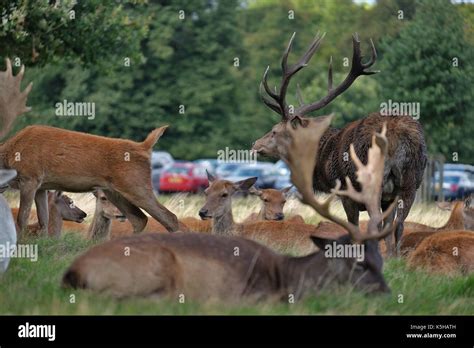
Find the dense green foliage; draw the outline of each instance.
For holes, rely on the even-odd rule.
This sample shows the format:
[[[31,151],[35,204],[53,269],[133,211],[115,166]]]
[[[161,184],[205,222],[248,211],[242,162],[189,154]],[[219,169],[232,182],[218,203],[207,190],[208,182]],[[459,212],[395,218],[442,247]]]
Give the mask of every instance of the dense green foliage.
[[[142,140],[153,127],[168,123],[171,127],[157,145],[179,158],[215,157],[217,150],[227,147],[247,149],[278,120],[278,116],[264,106],[258,95],[258,85],[266,66],[270,65],[270,84],[279,84],[281,54],[293,32],[297,33],[290,62],[296,61],[318,30],[327,32],[325,41],[308,66],[296,76],[289,89],[289,102],[294,103],[295,82],[300,83],[306,102],[324,97],[329,57],[333,57],[335,84],[341,81],[350,69],[343,60],[351,57],[351,33],[359,32],[363,51],[369,53],[368,39],[372,37],[380,55],[374,68],[382,71],[375,77],[362,77],[345,93],[317,114],[336,113],[336,125],[340,126],[380,109],[380,103],[387,100],[420,102],[421,118],[431,152],[442,152],[450,162],[453,152],[457,152],[461,162],[474,162],[474,149],[471,136],[473,120],[472,69],[474,37],[471,18],[474,12],[473,4],[454,5],[447,1],[378,0],[374,5],[355,4],[350,0],[323,1],[289,0],[222,0],[218,1],[152,0],[57,2],[1,1],[0,56],[17,57],[29,67],[26,79],[36,81],[29,102],[35,110],[17,122],[17,129],[29,124],[45,124],[110,136]],[[59,117],[55,115],[55,104],[64,100],[75,102],[96,102],[96,117],[90,120],[85,117]],[[459,57],[459,67],[452,67],[452,57]],[[71,9],[76,16],[71,20]]]

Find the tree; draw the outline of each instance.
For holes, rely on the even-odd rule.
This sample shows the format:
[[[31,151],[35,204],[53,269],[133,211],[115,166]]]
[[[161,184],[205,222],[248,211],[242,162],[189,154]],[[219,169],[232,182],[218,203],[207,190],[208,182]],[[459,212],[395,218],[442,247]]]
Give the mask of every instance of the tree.
[[[402,29],[398,37],[384,42],[383,47],[385,55],[381,63],[381,72],[378,77],[382,88],[382,97],[381,102],[390,99],[397,102],[415,102],[420,104],[420,121],[423,125],[430,152],[445,154],[447,161],[455,161],[457,155],[460,162],[474,163],[474,146],[472,134],[472,126],[474,122],[473,74],[474,48],[466,39],[463,29],[463,21],[454,5],[446,0],[418,0],[414,20]]]

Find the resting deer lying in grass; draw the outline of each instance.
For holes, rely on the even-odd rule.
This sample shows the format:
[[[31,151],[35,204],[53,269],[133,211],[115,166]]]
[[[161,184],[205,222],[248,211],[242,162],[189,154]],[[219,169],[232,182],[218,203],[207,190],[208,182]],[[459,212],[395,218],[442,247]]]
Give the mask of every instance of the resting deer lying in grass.
[[[284,206],[286,203],[288,193],[292,186],[280,190],[272,189],[258,189],[254,187],[251,187],[248,192],[259,197],[262,202],[262,206],[259,213],[253,213],[244,220],[244,223],[255,221],[273,220],[277,221],[282,220],[286,217],[283,212]],[[299,222],[304,223],[304,219],[299,215],[294,215],[287,220],[294,222]]]
[[[108,138],[46,126],[28,126],[0,145],[0,168],[16,169],[18,175],[9,186],[20,190],[20,207],[17,221],[20,231],[26,228],[33,201],[35,201],[40,229],[45,233],[48,225],[47,190],[61,190],[71,192],[88,192],[98,188],[103,189],[109,200],[118,207],[132,224],[135,232],[142,232],[147,222],[147,216],[138,208],[142,208],[159,221],[171,232],[178,230],[178,221],[175,215],[157,202],[153,192],[151,182],[150,159],[152,148],[168,126],[161,127],[153,130],[143,142],[139,143],[128,140]],[[0,88],[0,122],[10,126],[16,117],[29,110],[26,106],[27,96],[31,89],[31,84],[21,93],[20,86],[24,71],[24,66],[17,76],[13,79],[11,62],[7,58],[6,71],[1,73],[6,77]]]
[[[337,180],[342,181],[342,188],[347,187],[344,178],[348,176],[356,189],[360,189],[355,173],[356,168],[352,162],[346,160],[351,142],[356,153],[363,163],[367,163],[367,152],[374,132],[379,131],[385,122],[387,126],[388,151],[382,184],[381,207],[386,210],[397,196],[402,201],[391,215],[386,217],[384,224],[388,225],[397,217],[397,227],[394,244],[391,235],[387,236],[390,254],[394,253],[403,233],[404,223],[413,203],[417,189],[421,183],[426,161],[426,147],[421,124],[408,115],[382,115],[378,113],[373,113],[365,118],[350,123],[341,129],[329,127],[321,138],[318,165],[314,170],[313,190],[328,192],[333,188]],[[304,104],[298,87],[297,95],[300,106],[294,107],[287,104],[286,99],[287,90],[291,79],[296,73],[306,66],[313,55],[318,49],[325,34],[317,36],[303,56],[293,65],[289,66],[287,61],[295,35],[294,33],[282,57],[282,78],[279,90],[270,88],[267,81],[269,68],[265,71],[260,88],[263,101],[267,106],[281,116],[281,121],[273,127],[271,131],[256,141],[252,149],[264,155],[282,158],[286,157],[286,147],[280,145],[288,139],[287,123],[295,117],[300,118],[303,128],[309,120],[305,116],[324,107],[350,87],[359,76],[373,74],[377,72],[366,70],[374,64],[377,57],[375,47],[371,41],[372,57],[367,63],[363,63],[358,35],[353,35],[353,52],[350,72],[341,84],[333,88],[332,67],[331,59],[328,74],[328,94],[320,100],[309,104]],[[353,201],[350,197],[342,197],[342,203],[348,219],[354,226],[359,224],[359,212],[365,210],[364,205]]]
[[[292,297],[297,299],[337,284],[350,284],[365,291],[389,291],[381,272],[383,261],[377,249],[377,240],[390,232],[393,226],[386,226],[383,231],[378,230],[384,216],[380,211],[380,199],[384,156],[386,149],[386,140],[383,132],[375,137],[369,153],[369,164],[365,166],[358,160],[352,148],[351,155],[356,162],[359,181],[363,192],[356,192],[350,185],[348,191],[341,191],[339,183],[329,200],[322,204],[315,200],[312,188],[312,175],[318,147],[319,136],[324,125],[312,123],[308,128],[297,127],[289,133],[292,140],[288,150],[288,159],[293,181],[307,203],[326,217],[347,227],[350,234],[335,241],[312,237],[313,242],[321,249],[351,246],[353,242],[363,246],[365,253],[363,259],[358,261],[355,255],[349,253],[343,257],[328,257],[323,250],[303,257],[291,257],[278,254],[258,243],[244,238],[190,233],[162,234],[144,234],[111,241],[95,246],[76,259],[66,272],[61,283],[64,287],[81,288],[108,293],[119,297],[136,296],[152,296],[191,300],[217,300],[238,302],[244,299],[258,300],[268,298],[287,300]],[[335,194],[349,195],[362,204],[366,204],[372,218],[367,233],[363,234],[357,226],[332,216],[327,209]],[[249,183],[241,183],[245,188]]]
[[[468,231],[461,231],[445,231],[433,233],[422,240],[408,258],[408,263],[411,268],[422,268],[434,273],[451,274],[467,274],[474,273],[474,232]]]
[[[59,237],[61,233],[64,221],[71,221],[77,223],[82,223],[87,215],[84,211],[75,206],[72,199],[60,191],[56,191],[54,192],[48,192],[48,205],[49,217],[48,232],[49,236]],[[38,234],[40,230],[39,223],[27,225],[27,231],[31,234]],[[18,214],[18,208],[13,208],[12,211],[13,217],[16,218]]]

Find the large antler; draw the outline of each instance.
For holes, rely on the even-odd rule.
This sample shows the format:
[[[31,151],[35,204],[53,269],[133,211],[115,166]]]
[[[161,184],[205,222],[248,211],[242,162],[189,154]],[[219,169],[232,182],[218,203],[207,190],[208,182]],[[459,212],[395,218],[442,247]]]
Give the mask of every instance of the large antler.
[[[291,169],[291,178],[293,183],[302,195],[302,201],[309,205],[324,217],[344,227],[349,233],[355,242],[361,243],[367,240],[382,238],[394,230],[392,224],[384,227],[383,231],[379,232],[379,227],[384,218],[392,212],[396,204],[396,199],[385,213],[381,213],[380,202],[384,163],[387,145],[387,140],[385,136],[386,128],[384,124],[382,132],[374,135],[372,139],[372,144],[368,156],[368,163],[364,166],[356,154],[352,144],[350,152],[351,157],[357,168],[357,179],[362,188],[361,192],[355,191],[349,178],[345,178],[348,188],[345,192],[340,190],[341,184],[339,179],[336,183],[336,187],[331,191],[331,195],[322,203],[316,200],[314,196],[312,181],[320,139],[330,124],[332,116],[325,116],[307,120],[305,126],[301,126],[298,119],[293,122],[288,122],[286,126],[291,138],[288,144],[288,156],[285,160]],[[363,234],[357,226],[330,213],[329,208],[336,195],[345,195],[358,202],[366,205],[370,218],[367,233]]]
[[[300,70],[306,66],[311,58],[319,47],[326,33],[321,35],[317,34],[315,38],[303,56],[298,61],[295,65],[288,67],[287,62],[288,56],[293,44],[295,34],[294,32],[282,57],[282,78],[279,90],[275,87],[273,91],[268,85],[267,77],[268,79],[269,66],[265,71],[260,87],[260,92],[263,102],[270,108],[281,115],[283,121],[289,120],[294,116],[303,116],[309,113],[320,109],[327,105],[334,99],[345,91],[356,80],[358,76],[374,74],[378,72],[365,70],[374,64],[377,56],[375,47],[371,39],[372,57],[367,63],[362,63],[362,58],[359,38],[357,32],[353,36],[353,50],[351,70],[345,79],[337,87],[333,88],[332,56],[330,60],[328,74],[328,94],[319,101],[306,105],[304,104],[298,86],[297,95],[300,106],[290,113],[289,108],[285,100],[288,86],[291,78]]]
[[[2,139],[10,130],[15,119],[20,115],[31,110],[31,108],[26,106],[27,97],[32,87],[32,81],[22,93],[21,88],[21,82],[23,78],[25,68],[23,64],[19,73],[15,76],[13,75],[11,62],[7,57],[6,62],[6,71],[0,71],[0,139]]]

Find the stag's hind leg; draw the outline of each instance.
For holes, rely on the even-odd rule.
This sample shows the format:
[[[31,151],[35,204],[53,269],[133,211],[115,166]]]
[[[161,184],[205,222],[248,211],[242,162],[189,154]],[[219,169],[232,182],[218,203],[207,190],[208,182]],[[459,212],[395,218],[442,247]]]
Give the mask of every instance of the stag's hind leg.
[[[403,235],[404,227],[404,222],[410,211],[414,201],[416,193],[416,188],[406,190],[400,195],[399,202],[397,206],[397,216],[396,220],[397,226],[395,232],[395,250],[398,256],[400,254],[400,242]]]
[[[385,245],[385,252],[387,257],[389,257],[393,256],[395,248],[394,242],[394,238],[393,233],[389,233],[384,239]],[[386,218],[383,222],[383,226],[386,226],[394,222],[396,214],[397,214],[397,209],[393,209],[393,210]],[[381,206],[383,211],[386,211],[389,207],[391,203],[387,202],[382,202]]]
[[[104,193],[109,201],[111,202],[125,215],[132,225],[134,229],[134,233],[138,233],[142,232],[145,228],[148,220],[147,216],[135,205],[129,201],[119,193],[114,191],[108,190],[104,190]]]

